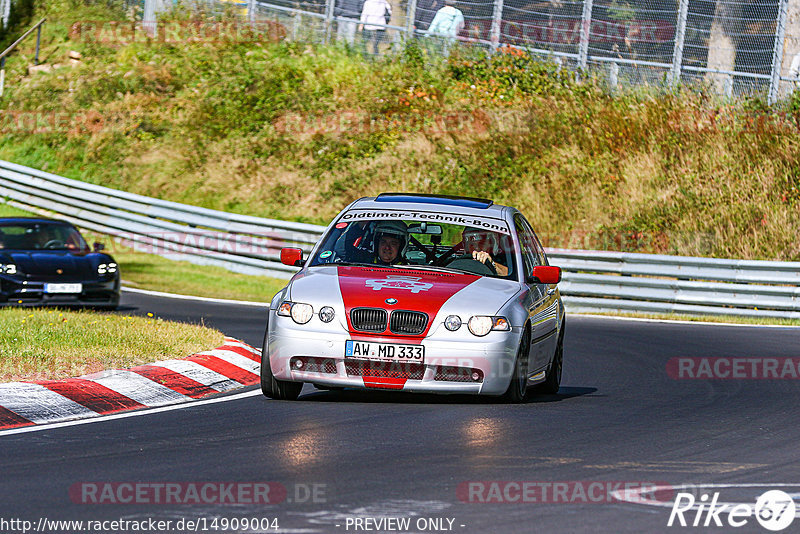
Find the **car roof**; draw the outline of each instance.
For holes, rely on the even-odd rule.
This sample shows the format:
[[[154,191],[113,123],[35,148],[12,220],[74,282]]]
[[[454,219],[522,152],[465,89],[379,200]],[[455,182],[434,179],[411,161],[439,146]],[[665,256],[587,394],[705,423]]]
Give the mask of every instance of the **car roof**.
[[[504,219],[506,213],[509,208],[503,205],[495,204],[492,200],[469,197],[412,193],[383,193],[375,197],[366,197],[359,199],[352,203],[349,209],[401,210],[439,211],[462,215],[471,215]]]
[[[6,217],[4,218],[0,218],[0,225],[6,224],[29,223],[50,223],[66,225],[71,225],[71,223],[62,220],[43,217]]]

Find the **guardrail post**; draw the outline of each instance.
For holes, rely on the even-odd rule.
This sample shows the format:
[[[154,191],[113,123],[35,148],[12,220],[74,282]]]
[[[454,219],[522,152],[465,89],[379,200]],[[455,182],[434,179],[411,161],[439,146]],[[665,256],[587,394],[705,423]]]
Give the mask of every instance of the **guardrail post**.
[[[417,6],[417,0],[410,0],[408,4],[407,12],[406,17],[406,32],[409,38],[413,38],[415,34],[415,21]]]
[[[619,82],[618,81],[619,65],[615,62],[611,62],[609,69],[609,85],[612,92],[616,90]]]
[[[249,23],[252,25],[256,18],[256,0],[248,0],[247,14]]]
[[[5,67],[5,57],[1,58],[0,59],[0,97],[4,96],[3,95],[4,89]]]
[[[142,20],[143,22],[143,28],[151,37],[156,35],[157,28],[156,23],[156,9],[155,0],[145,0]]]
[[[502,17],[503,7],[503,0],[494,0],[494,6],[493,17],[490,36],[491,45],[493,51],[496,50],[499,45],[501,34]]]
[[[585,70],[587,66],[588,58],[588,47],[589,43],[592,14],[593,2],[592,0],[584,0],[580,31],[580,38],[578,56],[578,62],[580,69]]]
[[[788,7],[788,0],[780,0],[780,7],[778,15],[771,70],[771,76],[768,97],[768,104],[772,105],[776,103],[778,97],[780,84],[780,78],[783,55],[786,22]]]
[[[2,3],[2,22],[4,27],[7,26],[10,14],[11,0],[0,0],[0,3]]]
[[[688,0],[680,0],[680,4],[676,32],[673,56],[673,61],[670,76],[670,85],[675,88],[680,80],[684,45],[686,29],[686,25],[688,14]]]
[[[325,6],[324,41],[326,44],[330,41],[331,31],[333,19],[335,0],[326,0]]]
[[[723,91],[724,95],[727,99],[731,99],[733,95],[733,75],[727,74],[724,80],[723,87]]]
[[[39,65],[40,40],[41,36],[41,24],[37,29],[36,45],[35,56],[35,65]]]

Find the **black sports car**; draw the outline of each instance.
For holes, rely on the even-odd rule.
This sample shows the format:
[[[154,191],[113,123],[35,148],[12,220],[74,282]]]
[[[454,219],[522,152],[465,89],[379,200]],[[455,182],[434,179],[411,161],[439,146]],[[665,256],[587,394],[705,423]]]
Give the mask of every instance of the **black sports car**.
[[[0,305],[21,305],[88,306],[113,309],[118,306],[120,295],[120,274],[118,266],[113,257],[103,252],[103,245],[97,242],[91,249],[77,229],[68,222],[45,218],[0,218]]]

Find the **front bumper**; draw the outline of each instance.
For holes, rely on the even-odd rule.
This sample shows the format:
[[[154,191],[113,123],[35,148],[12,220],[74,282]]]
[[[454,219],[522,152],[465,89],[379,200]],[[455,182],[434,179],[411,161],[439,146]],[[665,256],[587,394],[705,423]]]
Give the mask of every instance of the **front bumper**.
[[[521,328],[514,328],[509,332],[493,332],[482,338],[474,337],[464,325],[458,333],[443,331],[438,337],[435,332],[420,343],[426,348],[424,365],[416,366],[345,357],[345,343],[352,338],[348,332],[315,331],[297,324],[287,317],[279,317],[271,309],[269,322],[268,351],[272,373],[279,380],[314,383],[325,386],[399,390],[430,393],[499,395],[505,392],[510,382],[521,333]],[[375,338],[376,342],[403,344],[403,339]],[[300,370],[294,366],[298,358],[314,363]]]
[[[120,298],[120,280],[116,278],[105,280],[67,280],[63,279],[47,281],[23,280],[3,275],[0,279],[0,305],[19,306],[46,306],[77,307],[89,306],[112,307],[118,306]],[[81,293],[45,293],[45,284],[53,282],[82,283],[82,289]]]

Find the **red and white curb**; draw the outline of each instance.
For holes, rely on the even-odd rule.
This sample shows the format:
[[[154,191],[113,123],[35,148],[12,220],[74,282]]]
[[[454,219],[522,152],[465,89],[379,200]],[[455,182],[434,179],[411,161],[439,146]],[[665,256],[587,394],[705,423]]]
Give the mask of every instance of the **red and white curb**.
[[[224,345],[216,349],[197,353],[185,359],[166,360],[122,370],[108,370],[79,377],[55,381],[49,380],[4,383],[0,385],[0,429],[5,429],[98,416],[116,412],[175,404],[259,383],[261,353],[253,347],[233,338],[226,337]]]

